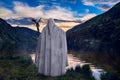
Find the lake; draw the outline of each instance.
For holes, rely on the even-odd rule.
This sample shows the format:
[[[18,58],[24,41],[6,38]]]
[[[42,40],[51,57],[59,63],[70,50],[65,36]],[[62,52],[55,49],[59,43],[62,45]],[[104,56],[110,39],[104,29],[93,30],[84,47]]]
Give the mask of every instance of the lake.
[[[90,66],[90,68],[92,72],[93,77],[97,80],[101,80],[100,77],[101,73],[105,72],[104,71],[103,69],[99,69],[90,63],[88,63],[85,61],[83,61],[76,57],[72,54],[68,54],[67,58],[68,56],[68,67],[67,65],[66,69],[70,68],[74,68],[73,69],[77,66],[75,65],[80,65],[81,67],[86,64],[89,64]],[[31,57],[34,63],[35,63],[35,54],[30,54]]]

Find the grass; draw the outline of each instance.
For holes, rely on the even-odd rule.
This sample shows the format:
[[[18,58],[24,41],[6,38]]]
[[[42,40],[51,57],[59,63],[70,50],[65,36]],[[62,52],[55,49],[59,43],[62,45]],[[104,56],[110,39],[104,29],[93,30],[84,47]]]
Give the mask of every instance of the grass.
[[[73,70],[68,70],[65,75],[57,77],[53,77],[40,75],[37,71],[37,69],[33,63],[30,57],[31,56],[25,55],[20,55],[22,56],[18,55],[7,56],[3,55],[5,56],[0,56],[0,80],[94,80],[93,77],[89,76],[88,77],[85,73],[84,75],[81,71],[78,70],[82,70],[77,68],[76,70],[78,71],[76,71],[72,69]]]

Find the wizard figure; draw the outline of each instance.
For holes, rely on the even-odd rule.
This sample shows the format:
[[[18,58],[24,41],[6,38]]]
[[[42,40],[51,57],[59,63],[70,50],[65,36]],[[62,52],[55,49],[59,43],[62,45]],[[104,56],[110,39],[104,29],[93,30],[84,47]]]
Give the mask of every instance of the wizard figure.
[[[43,30],[41,34],[38,39],[36,54],[35,63],[38,69],[38,72],[41,74],[48,76],[59,76],[65,74],[65,70],[67,63],[67,48],[66,37],[66,33],[58,27],[55,24],[53,19],[49,19],[47,24],[45,28]]]

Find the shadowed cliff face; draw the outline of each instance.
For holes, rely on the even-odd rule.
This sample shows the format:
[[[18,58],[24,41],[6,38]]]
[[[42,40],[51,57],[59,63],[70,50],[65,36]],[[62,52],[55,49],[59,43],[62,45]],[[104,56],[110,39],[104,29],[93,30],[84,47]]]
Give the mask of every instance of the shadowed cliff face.
[[[5,53],[3,54],[8,53],[10,54],[11,52],[12,54],[15,53],[19,53],[23,54],[21,53],[26,54],[28,52],[34,51],[36,47],[37,38],[39,34],[37,32],[27,28],[21,27],[13,27],[6,22],[2,19],[0,19],[0,44],[1,42],[0,47],[0,53]]]

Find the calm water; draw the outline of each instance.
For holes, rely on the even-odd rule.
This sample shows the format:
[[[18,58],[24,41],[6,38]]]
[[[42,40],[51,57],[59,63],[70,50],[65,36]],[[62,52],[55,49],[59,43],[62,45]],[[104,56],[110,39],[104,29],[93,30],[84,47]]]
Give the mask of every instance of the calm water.
[[[87,61],[82,61],[78,58],[76,57],[72,54],[68,54],[68,67],[67,65],[66,69],[71,68],[73,68],[74,69],[76,65],[80,65],[81,66],[87,64],[89,64],[92,72],[92,74],[96,80],[101,80],[100,77],[100,75],[103,71],[103,69],[99,69],[95,67],[95,66],[90,63],[85,62]],[[30,54],[30,55],[32,59],[34,63],[35,61],[35,54]]]

